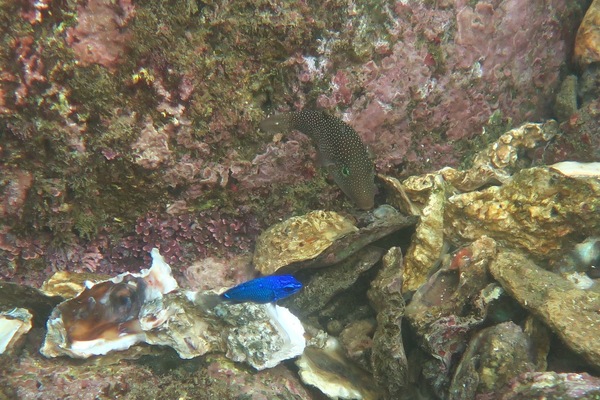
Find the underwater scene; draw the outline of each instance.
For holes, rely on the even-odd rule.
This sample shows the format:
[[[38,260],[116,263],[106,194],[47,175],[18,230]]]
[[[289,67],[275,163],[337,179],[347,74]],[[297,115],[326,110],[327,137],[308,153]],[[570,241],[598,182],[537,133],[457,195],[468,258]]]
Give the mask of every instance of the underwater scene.
[[[361,399],[370,400],[457,400],[600,399],[600,0],[0,0],[0,400],[108,399],[291,400]]]

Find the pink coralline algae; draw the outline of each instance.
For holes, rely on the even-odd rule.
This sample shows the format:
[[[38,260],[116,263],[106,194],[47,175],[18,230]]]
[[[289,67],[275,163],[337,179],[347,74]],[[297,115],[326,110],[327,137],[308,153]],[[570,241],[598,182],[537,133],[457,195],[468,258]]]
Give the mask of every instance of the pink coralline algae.
[[[99,64],[110,69],[115,69],[122,61],[132,35],[125,29],[129,21],[135,14],[135,7],[130,0],[120,0],[116,2],[108,0],[88,0],[85,5],[78,6],[78,25],[74,28],[68,28],[66,41],[73,49],[79,61],[84,65]]]
[[[132,146],[135,156],[135,162],[146,169],[155,169],[166,164],[171,163],[171,151],[168,143],[169,135],[162,130],[157,130],[154,126],[151,120],[147,120],[143,128],[137,141]]]
[[[41,23],[43,19],[43,12],[47,10],[52,0],[21,0],[22,5],[23,3],[23,8],[20,14],[25,20],[32,24]]]
[[[310,179],[316,175],[316,170],[314,160],[314,150],[311,149],[310,140],[304,135],[293,133],[287,136],[286,141],[270,143],[263,152],[257,155],[250,163],[242,164],[236,163],[232,171],[232,177],[239,181],[242,189],[254,189],[268,187],[273,184],[277,184],[293,182],[301,182]]]
[[[181,286],[187,287],[193,290],[202,290],[217,289],[225,287],[231,287],[253,278],[250,267],[251,259],[249,255],[243,255],[222,259],[211,257],[204,258],[195,262],[184,271],[185,280]]]
[[[59,248],[49,248],[47,252],[44,256],[47,277],[58,271],[65,271],[78,273],[85,272],[91,272],[100,274],[113,275],[126,272],[135,267],[116,262],[112,262],[108,256],[110,253],[111,243],[106,235],[100,234],[98,237],[90,241],[76,243],[67,247]]]
[[[46,82],[46,78],[44,74],[44,64],[39,54],[41,50],[40,45],[34,44],[34,39],[30,36],[14,39],[13,45],[21,71],[17,77],[10,77],[8,71],[2,80],[9,81],[17,81],[19,85],[14,93],[15,97],[14,101],[16,105],[21,105],[25,104],[33,84]]]
[[[21,217],[27,194],[33,183],[33,177],[30,172],[23,170],[10,171],[5,167],[2,178],[0,178],[0,215],[4,219],[9,216],[14,217]]]
[[[124,239],[112,249],[111,259],[116,260],[141,260],[150,261],[149,253],[152,248],[158,248],[167,261],[172,265],[179,266],[186,262],[225,252],[229,254],[249,252],[259,231],[259,226],[252,216],[237,216],[223,214],[216,210],[209,210],[194,214],[188,213],[176,216],[160,216],[154,212],[138,219],[135,229],[135,234]]]
[[[18,258],[25,260],[29,260],[39,258],[43,253],[43,247],[39,240],[28,240],[20,238],[13,234],[5,227],[0,227],[0,248],[4,253],[5,260],[12,261]],[[7,273],[0,272],[0,276],[9,277]]]
[[[31,173],[23,170],[13,170],[1,165],[4,169],[4,176],[0,178],[0,222],[0,250],[7,261],[12,261],[20,257],[25,260],[35,259],[42,254],[42,249],[38,241],[30,241],[22,239],[12,233],[9,225],[3,225],[10,221],[18,221],[21,219],[26,199],[33,182],[33,177]],[[0,276],[5,275],[1,270]]]
[[[459,163],[465,154],[452,143],[479,135],[491,116],[498,112],[515,124],[551,117],[550,107],[558,82],[560,66],[564,66],[572,33],[562,25],[570,16],[567,3],[562,0],[553,0],[548,4],[516,0],[502,0],[471,2],[459,0],[454,3],[443,2],[434,7],[425,2],[397,2],[388,32],[394,41],[382,58],[369,60],[360,66],[344,67],[328,71],[325,80],[330,79],[330,90],[317,98],[317,105],[330,109],[348,107],[343,114],[344,119],[356,129],[371,148],[379,171],[385,172],[400,168],[407,168],[404,173],[423,171]]]

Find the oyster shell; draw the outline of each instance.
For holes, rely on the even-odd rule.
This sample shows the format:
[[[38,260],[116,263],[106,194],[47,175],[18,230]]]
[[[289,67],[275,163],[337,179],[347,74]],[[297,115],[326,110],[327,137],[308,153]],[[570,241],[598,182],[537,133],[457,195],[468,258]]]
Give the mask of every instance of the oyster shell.
[[[509,386],[510,381],[517,375],[531,371],[534,367],[531,357],[532,351],[532,345],[529,336],[517,325],[512,322],[507,322],[486,328],[479,332],[470,340],[469,344],[458,365],[449,389],[449,400],[474,399],[477,395],[488,394],[494,395],[505,386]]]
[[[600,162],[582,163],[578,162],[567,161],[561,162],[551,165],[550,168],[559,172],[566,176],[575,177],[593,177],[600,178]]]
[[[400,398],[407,392],[408,380],[408,363],[404,347],[402,335],[402,320],[404,316],[405,306],[402,290],[402,283],[404,264],[401,249],[397,247],[391,247],[383,258],[382,267],[377,276],[372,282],[368,294],[370,300],[373,307],[377,312],[377,325],[372,340],[371,361],[374,378],[382,389],[386,391],[387,398]]]
[[[421,218],[410,246],[407,253],[404,265],[404,273],[402,289],[405,293],[414,291],[426,282],[429,273],[439,262],[441,258],[447,251],[447,246],[444,240],[444,209],[450,189],[448,185],[441,176],[431,176],[431,189],[430,196],[421,213]]]
[[[266,275],[275,273],[290,272],[302,269],[330,266],[343,261],[369,244],[398,230],[415,225],[419,217],[402,215],[392,207],[387,205],[365,214],[370,220],[368,225],[359,229],[349,220],[334,212],[322,211],[315,211],[305,215],[291,218],[266,230],[258,239],[254,256],[254,263],[257,269]]]
[[[274,367],[282,361],[300,355],[305,347],[304,329],[299,320],[287,309],[271,304],[254,304],[250,303],[232,304],[220,302],[217,294],[175,291],[145,306],[141,313],[141,325],[146,334],[145,343],[172,347],[182,358],[187,359],[203,355],[209,352],[222,352],[233,361],[246,363],[259,370]]]
[[[439,398],[445,398],[444,391],[450,381],[449,371],[451,371],[457,355],[464,351],[469,335],[483,324],[492,306],[499,301],[502,291],[489,278],[487,268],[496,253],[496,243],[488,237],[482,237],[468,247],[458,250],[453,257],[447,257],[441,268],[432,275],[415,293],[405,310],[405,316],[416,335],[421,346],[431,357],[423,361],[423,376],[430,384]]]
[[[254,304],[239,305],[223,307],[223,311],[228,312],[222,317],[237,328],[228,330],[225,339],[227,352],[226,356],[234,361],[245,362],[260,370],[273,367],[282,361],[302,354],[305,347],[304,329],[300,321],[286,308],[271,304],[262,305]],[[243,321],[251,321],[244,324]]]
[[[377,399],[381,397],[371,376],[363,370],[346,358],[337,339],[329,336],[324,348],[307,347],[303,355],[296,361],[301,379],[305,383],[316,387],[331,399]]]
[[[309,315],[324,308],[328,302],[337,295],[350,287],[359,279],[361,274],[373,267],[381,258],[383,251],[373,246],[368,246],[339,263],[329,268],[325,268],[317,271],[308,279],[303,288],[297,295],[282,300],[281,304],[289,308],[301,317]]]
[[[337,213],[330,211],[317,210],[302,216],[293,217],[275,225],[263,232],[257,240],[253,261],[256,268],[264,275],[272,274],[282,267],[295,262],[315,258],[331,245],[335,240],[358,230],[350,220]]]
[[[16,308],[9,311],[0,312],[0,355],[6,353],[10,352],[16,347],[18,343],[23,337],[32,328],[32,315],[28,310],[21,308]]]
[[[0,281],[0,310],[8,311],[17,308],[27,309],[33,316],[33,320],[34,326],[41,326],[45,325],[47,319],[55,306],[61,302],[63,298],[59,296],[48,296],[41,291],[35,288],[14,283]]]
[[[111,279],[111,277],[107,275],[95,274],[87,272],[81,273],[77,273],[65,271],[58,271],[43,283],[41,290],[44,293],[49,296],[59,296],[65,299],[68,299],[76,296],[86,288],[86,282],[95,283]]]
[[[594,177],[570,177],[546,167],[536,167],[523,170],[513,175],[504,185],[452,196],[447,200],[444,217],[448,222],[444,228],[444,232],[451,241],[459,244],[472,241],[484,235],[491,237],[507,247],[524,249],[532,255],[539,258],[561,258],[565,248],[569,248],[582,237],[587,237],[597,235],[600,223],[600,181]]]
[[[579,27],[576,37],[574,47],[574,53],[573,57],[575,62],[584,68],[590,64],[600,61],[600,0],[594,0],[587,11]]]
[[[523,254],[513,250],[501,250],[490,266],[490,272],[494,277],[522,306],[530,311],[539,318],[557,334],[565,344],[597,368],[600,367],[600,338],[597,333],[600,326],[600,291],[591,289],[581,289],[571,282],[557,274],[542,269]]]
[[[417,216],[408,216],[401,214],[392,207],[386,205],[378,208],[367,214],[373,219],[367,226],[361,227],[358,231],[350,233],[338,239],[319,255],[312,259],[296,262],[282,268],[278,272],[289,272],[309,268],[319,268],[329,266],[340,263],[355,254],[366,246],[382,238],[402,229],[414,226],[419,220]],[[383,211],[382,215],[378,215],[379,211]]]

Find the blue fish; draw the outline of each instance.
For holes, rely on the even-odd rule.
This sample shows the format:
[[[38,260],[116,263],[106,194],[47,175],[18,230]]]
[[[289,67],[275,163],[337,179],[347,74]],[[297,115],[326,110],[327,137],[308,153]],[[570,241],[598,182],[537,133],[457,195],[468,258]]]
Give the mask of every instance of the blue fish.
[[[299,291],[302,287],[302,283],[300,282],[291,275],[275,275],[271,276],[260,277],[240,284],[228,290],[221,294],[221,299],[234,303],[252,302],[261,304],[275,302],[281,299],[289,296]]]

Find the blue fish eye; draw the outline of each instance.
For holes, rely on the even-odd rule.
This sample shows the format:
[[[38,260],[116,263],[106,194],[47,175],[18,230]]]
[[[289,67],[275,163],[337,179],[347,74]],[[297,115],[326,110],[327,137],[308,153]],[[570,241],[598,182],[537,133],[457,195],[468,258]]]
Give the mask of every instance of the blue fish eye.
[[[350,175],[350,172],[348,167],[345,166],[341,168],[342,175],[346,177]]]

